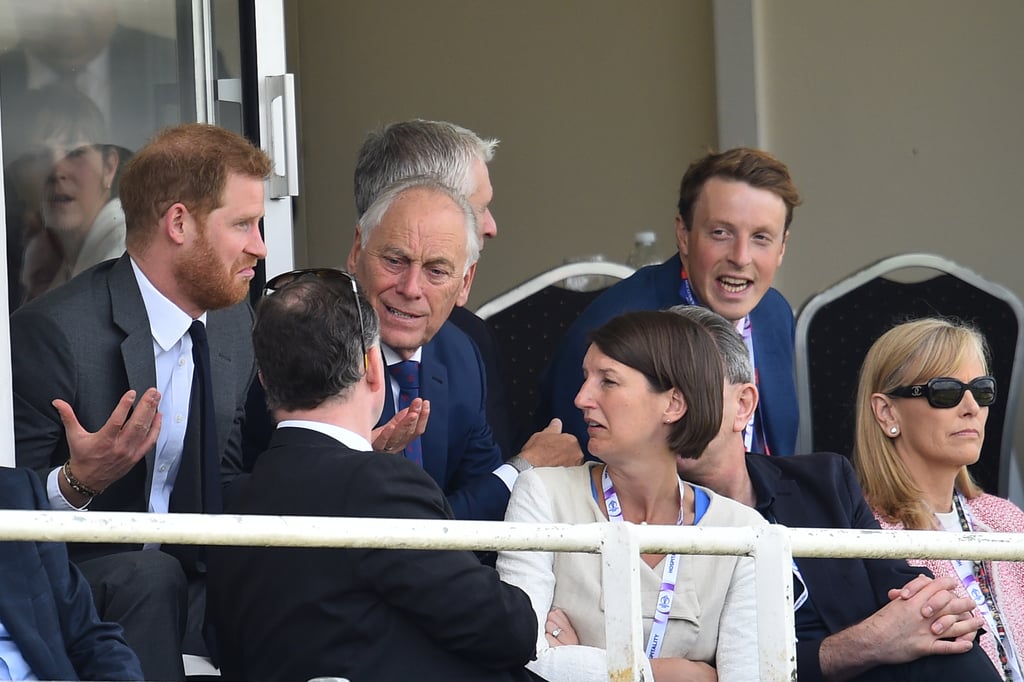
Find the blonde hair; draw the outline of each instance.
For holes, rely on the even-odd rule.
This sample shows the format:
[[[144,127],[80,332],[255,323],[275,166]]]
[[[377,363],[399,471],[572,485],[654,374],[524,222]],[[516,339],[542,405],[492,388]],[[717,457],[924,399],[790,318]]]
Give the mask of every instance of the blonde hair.
[[[923,495],[895,448],[893,441],[876,421],[872,408],[872,393],[887,393],[900,386],[924,383],[935,377],[951,375],[966,362],[977,357],[988,372],[988,349],[984,338],[976,329],[958,321],[938,318],[924,318],[895,326],[879,338],[870,348],[861,368],[857,397],[853,462],[866,497],[872,508],[891,521],[898,521],[907,529],[937,529],[937,520],[923,499]],[[956,476],[955,489],[969,499],[979,496],[982,492],[964,465]]]

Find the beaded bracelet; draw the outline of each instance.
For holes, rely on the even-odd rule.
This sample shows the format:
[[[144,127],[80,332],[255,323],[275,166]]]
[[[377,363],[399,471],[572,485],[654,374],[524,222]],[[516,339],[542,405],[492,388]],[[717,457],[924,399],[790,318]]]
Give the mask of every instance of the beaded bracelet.
[[[91,488],[80,481],[72,474],[70,467],[70,458],[64,464],[62,468],[63,476],[70,487],[76,492],[80,494],[91,498],[99,495],[102,491]]]

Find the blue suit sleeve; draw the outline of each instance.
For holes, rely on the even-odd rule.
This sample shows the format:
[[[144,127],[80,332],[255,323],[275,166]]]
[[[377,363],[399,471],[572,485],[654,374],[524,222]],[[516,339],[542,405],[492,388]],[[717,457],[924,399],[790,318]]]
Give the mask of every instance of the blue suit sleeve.
[[[137,657],[124,640],[121,627],[114,623],[100,621],[95,610],[91,589],[80,571],[69,561],[64,543],[35,543],[51,589],[63,640],[67,655],[81,679],[112,680],[143,680],[143,674]],[[25,480],[31,486],[35,509],[46,510],[48,506],[42,486],[35,476],[26,471]],[[45,619],[45,614],[39,614],[40,620]]]

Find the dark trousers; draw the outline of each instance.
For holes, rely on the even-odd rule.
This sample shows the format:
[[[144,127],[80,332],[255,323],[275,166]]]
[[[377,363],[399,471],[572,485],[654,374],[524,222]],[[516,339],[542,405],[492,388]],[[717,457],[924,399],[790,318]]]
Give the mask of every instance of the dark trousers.
[[[182,658],[182,645],[189,617],[189,589],[185,574],[177,559],[159,550],[143,550],[117,553],[86,560],[77,564],[90,584],[100,619],[119,623],[124,629],[126,641],[139,657],[146,681],[185,680]]]

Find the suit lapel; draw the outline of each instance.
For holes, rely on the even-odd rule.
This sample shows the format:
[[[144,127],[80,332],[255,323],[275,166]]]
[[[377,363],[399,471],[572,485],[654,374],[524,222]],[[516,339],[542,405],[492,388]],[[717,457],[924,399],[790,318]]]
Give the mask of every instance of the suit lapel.
[[[422,437],[423,468],[436,482],[447,481],[448,427],[450,420],[449,410],[450,406],[447,368],[437,355],[433,342],[429,342],[422,348],[421,363],[420,392],[423,399],[430,401],[430,415],[426,431]]]
[[[232,430],[234,421],[235,403],[233,391],[237,381],[237,375],[231,353],[225,352],[231,348],[234,340],[232,334],[237,334],[238,330],[229,330],[224,328],[222,316],[216,311],[210,311],[207,317],[207,328],[210,350],[211,373],[217,424],[218,452],[224,453],[227,446],[227,440]]]
[[[385,400],[384,405],[380,419],[378,421],[377,426],[380,426],[386,423],[396,415],[396,408],[394,400],[394,396],[391,385],[390,375],[388,375],[388,384],[385,393]]]
[[[145,307],[128,255],[124,253],[110,271],[109,286],[113,322],[123,331],[125,337],[121,344],[122,357],[130,389],[136,390],[139,396],[147,389],[156,385],[156,374],[152,333]],[[148,506],[155,455],[155,447],[146,453],[146,502]]]

